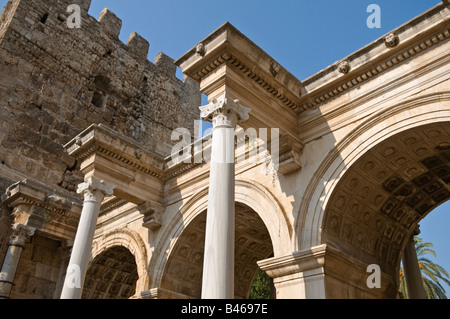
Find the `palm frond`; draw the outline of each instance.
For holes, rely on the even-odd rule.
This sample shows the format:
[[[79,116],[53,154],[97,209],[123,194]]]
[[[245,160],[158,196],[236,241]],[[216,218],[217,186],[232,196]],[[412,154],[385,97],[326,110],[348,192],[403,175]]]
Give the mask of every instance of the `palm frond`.
[[[428,299],[447,299],[446,292],[441,282],[442,282],[450,286],[450,281],[448,272],[441,266],[435,263],[424,255],[433,255],[436,259],[437,255],[436,253],[432,248],[435,246],[431,243],[425,242],[419,237],[414,237],[415,246],[420,268],[422,275],[423,284],[426,295]],[[399,292],[406,298],[408,298],[407,288],[403,268],[401,268],[400,275],[400,279]]]

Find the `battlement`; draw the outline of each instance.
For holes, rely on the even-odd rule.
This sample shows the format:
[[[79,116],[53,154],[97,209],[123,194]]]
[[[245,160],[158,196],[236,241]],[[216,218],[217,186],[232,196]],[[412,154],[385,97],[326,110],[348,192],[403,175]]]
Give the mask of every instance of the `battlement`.
[[[108,38],[113,44],[108,47],[116,47],[120,48],[121,52],[127,54],[135,59],[137,63],[144,64],[152,63],[147,59],[150,43],[136,32],[131,33],[126,44],[120,41],[119,38],[122,26],[122,20],[113,12],[106,7],[102,12],[97,20],[88,13],[91,4],[91,0],[49,0],[44,3],[27,0],[10,0],[6,6],[2,15],[1,21],[10,19],[7,23],[2,24],[12,28],[12,30],[19,31],[16,26],[25,24],[30,24],[30,32],[39,29],[50,35],[55,36],[55,32],[52,32],[51,28],[55,28],[63,32],[63,36],[71,36],[84,34],[84,41],[90,39],[93,43],[89,43],[87,47],[98,51],[104,55],[113,55],[112,49],[104,50],[95,44],[102,43],[96,39],[104,39]],[[64,28],[71,13],[66,10],[72,4],[78,5],[81,10],[81,27],[77,29]],[[174,63],[165,63],[164,66],[168,68],[165,73],[175,76],[176,72],[176,66],[171,65]],[[21,34],[34,43],[35,38],[28,32],[24,33],[23,29]],[[158,62],[160,54],[154,59]]]

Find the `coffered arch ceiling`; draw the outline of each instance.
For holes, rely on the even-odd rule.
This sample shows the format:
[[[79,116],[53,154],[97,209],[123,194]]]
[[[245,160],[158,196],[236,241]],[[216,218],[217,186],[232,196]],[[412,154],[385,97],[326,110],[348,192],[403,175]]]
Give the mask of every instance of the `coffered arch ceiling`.
[[[193,298],[201,298],[204,246],[206,222],[206,210],[195,218],[186,228],[178,239],[168,259],[161,284],[161,288]],[[273,248],[269,233],[264,223],[257,213],[246,205],[240,203],[236,203],[235,262],[235,298],[248,298],[249,292],[258,268],[257,261],[265,259],[269,257],[273,254]]]
[[[450,198],[450,122],[442,122],[420,126],[400,133],[375,146],[349,168],[336,186],[327,205],[324,218],[322,242],[337,247],[343,252],[368,264],[378,264],[384,272],[393,276],[397,276],[403,249],[417,223],[436,207]]]
[[[82,299],[127,299],[133,296],[136,292],[136,283],[139,277],[134,255],[126,248],[121,246],[115,246],[106,250],[94,258],[88,269],[82,295]]]

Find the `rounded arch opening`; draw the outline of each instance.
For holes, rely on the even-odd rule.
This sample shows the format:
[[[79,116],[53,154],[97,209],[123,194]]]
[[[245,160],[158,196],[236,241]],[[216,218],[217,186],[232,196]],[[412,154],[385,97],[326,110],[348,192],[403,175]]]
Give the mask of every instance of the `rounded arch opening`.
[[[206,222],[206,210],[203,210],[189,223],[178,238],[168,257],[160,287],[167,292],[171,298],[201,298],[203,264],[203,258]],[[273,253],[273,248],[271,238],[267,228],[257,213],[247,205],[240,203],[236,203],[235,255],[235,299],[247,299],[258,269],[257,261],[270,257]]]
[[[244,180],[236,180],[236,190],[235,199],[237,204],[246,207],[254,213],[267,231],[268,237],[267,241],[272,248],[272,252],[274,256],[282,256],[288,253],[292,252],[292,236],[293,232],[292,228],[288,222],[286,213],[273,195],[262,186],[257,183]],[[178,214],[167,227],[160,241],[160,244],[155,248],[154,253],[148,269],[149,279],[149,287],[156,288],[163,288],[162,281],[167,279],[168,262],[181,238],[183,235],[187,237],[186,233],[189,227],[197,228],[196,224],[200,215],[204,215],[204,223],[203,230],[206,225],[206,213],[208,201],[208,188],[204,188],[195,194],[178,209]],[[204,237],[200,242],[203,250],[204,241]],[[271,257],[270,253],[267,257]],[[178,297],[183,297],[182,294]]]
[[[428,123],[410,128],[389,137],[368,150],[349,167],[337,182],[327,202],[323,219],[321,241],[338,249],[347,255],[360,261],[364,264],[378,264],[383,272],[392,278],[393,286],[389,293],[394,297],[398,283],[400,262],[404,248],[416,225],[431,211],[450,198],[450,122],[440,122]]]
[[[83,292],[82,299],[128,299],[136,294],[136,286],[139,276],[136,262],[133,254],[126,248],[122,246],[112,246],[99,254],[94,258],[89,267],[86,276]]]

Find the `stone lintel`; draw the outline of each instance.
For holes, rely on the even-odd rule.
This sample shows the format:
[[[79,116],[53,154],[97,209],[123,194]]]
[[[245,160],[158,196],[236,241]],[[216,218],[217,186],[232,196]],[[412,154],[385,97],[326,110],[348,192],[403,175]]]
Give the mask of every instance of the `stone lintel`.
[[[60,193],[36,182],[27,179],[11,185],[2,196],[3,203],[13,209],[14,219],[14,224],[21,224],[32,227],[49,236],[61,239],[73,239],[75,234],[82,207],[81,201],[66,194]]]
[[[227,22],[175,62],[185,74],[200,84],[201,91],[212,101],[225,93],[233,99],[237,99],[244,105],[252,110],[252,114],[244,127],[263,128],[280,128],[294,135],[297,126],[296,113],[304,90],[302,83],[265,52],[235,28]]]
[[[126,137],[119,134],[103,125],[97,125],[93,124],[67,144],[65,146],[69,154],[77,159],[79,163],[81,172],[85,175],[85,179],[95,177],[108,183],[117,186],[114,190],[114,195],[119,198],[140,205],[144,203],[148,200],[161,201],[163,189],[163,183],[165,163],[163,156],[149,150],[144,149],[136,142]]]
[[[318,107],[358,86],[395,67],[401,63],[410,60],[420,53],[444,41],[450,37],[450,27],[449,23],[450,13],[446,0],[442,2],[369,44],[334,63],[306,79],[302,80],[306,93],[302,98],[301,107],[301,112]]]

